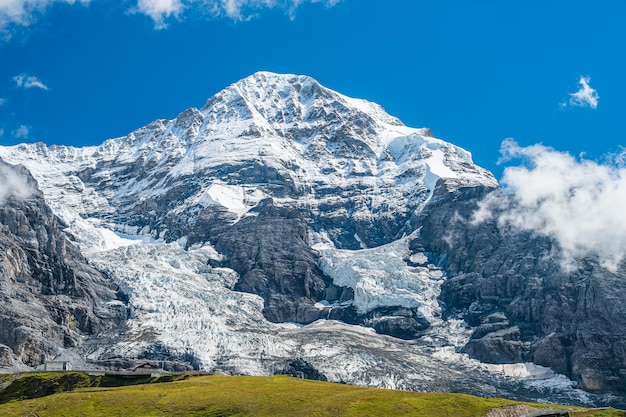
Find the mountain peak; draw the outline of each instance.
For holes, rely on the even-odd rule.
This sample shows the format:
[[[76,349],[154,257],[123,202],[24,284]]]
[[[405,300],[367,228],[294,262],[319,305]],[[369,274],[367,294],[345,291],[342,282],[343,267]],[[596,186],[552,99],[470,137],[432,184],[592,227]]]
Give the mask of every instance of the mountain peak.
[[[361,118],[372,118],[374,122],[395,126],[404,126],[400,120],[386,113],[380,105],[364,100],[347,97],[322,85],[312,77],[304,75],[282,74],[261,71],[253,74],[236,82],[209,99],[201,111],[205,112],[220,111],[227,107],[239,110],[239,115],[243,118],[249,118],[256,114],[271,122],[279,121],[285,123],[309,121],[320,119],[326,122],[330,113],[340,113],[344,115],[357,115]]]
[[[498,185],[490,173],[473,164],[469,152],[432,136],[429,129],[407,127],[375,103],[348,97],[325,87],[309,76],[258,72],[233,84],[216,94],[200,109],[191,108],[181,113],[173,120],[158,120],[123,137],[109,140],[95,148],[47,148],[27,153],[17,148],[0,148],[0,155],[12,162],[25,163],[43,186],[45,194],[53,199],[66,193],[69,186],[80,190],[91,189],[98,198],[88,199],[78,192],[72,202],[81,216],[99,218],[115,213],[113,227],[134,233],[151,234],[169,241],[181,238],[200,217],[200,212],[218,207],[225,222],[239,219],[268,197],[283,205],[312,207],[317,223],[337,246],[347,248],[370,247],[389,242],[397,236],[413,231],[410,220],[429,200],[439,179],[458,179],[461,184],[484,184],[492,188]],[[386,232],[375,236],[365,224],[379,224]],[[357,225],[354,233],[345,233],[340,230],[350,221]],[[64,219],[68,225],[77,218]],[[52,171],[56,182],[50,182]],[[345,211],[346,204],[354,208]]]

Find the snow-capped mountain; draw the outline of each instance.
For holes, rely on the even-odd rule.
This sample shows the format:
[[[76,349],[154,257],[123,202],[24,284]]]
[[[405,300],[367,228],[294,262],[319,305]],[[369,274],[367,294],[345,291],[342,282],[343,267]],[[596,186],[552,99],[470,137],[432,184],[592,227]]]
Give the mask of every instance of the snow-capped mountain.
[[[346,248],[387,243],[403,231],[404,220],[408,220],[426,201],[438,178],[462,178],[469,182],[497,185],[491,174],[473,164],[469,153],[453,145],[431,137],[427,129],[408,128],[373,103],[346,97],[325,88],[309,77],[283,76],[267,73],[258,73],[227,88],[210,99],[201,110],[190,108],[173,120],[158,120],[124,137],[109,140],[96,147],[75,148],[60,146],[45,147],[41,144],[20,145],[2,150],[6,161],[20,161],[32,169],[50,202],[71,198],[64,206],[83,217],[105,219],[112,228],[152,235],[170,241],[190,234],[203,208],[223,208],[223,215],[236,221],[264,198],[272,198],[282,205],[289,204],[312,211],[327,224],[326,231],[334,244]],[[354,237],[332,221],[348,209],[351,217],[388,228],[383,235],[361,229]],[[375,195],[363,191],[376,190]]]
[[[258,73],[231,86],[209,99],[202,109],[188,109],[172,121],[160,120],[121,138],[109,140],[97,147],[76,148],[35,144],[5,148],[0,154],[6,161],[25,164],[33,173],[56,214],[69,226],[68,233],[87,251],[110,248],[109,231],[134,235],[148,235],[168,242],[183,239],[186,247],[209,242],[228,258],[228,264],[242,275],[237,288],[256,293],[269,291],[258,286],[258,263],[248,270],[249,254],[242,241],[264,242],[263,249],[282,245],[287,238],[301,250],[283,249],[288,265],[284,272],[271,260],[263,270],[274,276],[282,271],[279,287],[266,301],[266,316],[273,321],[311,322],[320,317],[314,302],[323,301],[328,279],[319,269],[316,256],[309,248],[311,241],[341,249],[357,249],[389,243],[416,230],[416,217],[430,197],[438,178],[461,178],[464,183],[497,186],[492,174],[472,164],[469,153],[449,143],[430,137],[429,130],[408,128],[373,103],[349,98],[322,87],[310,77]],[[269,225],[271,217],[287,236],[265,233],[258,223]],[[290,290],[294,268],[301,268],[294,279],[303,281]],[[292,300],[294,290],[301,302]]]
[[[41,357],[66,357],[82,367],[124,367],[139,359],[159,361],[171,369],[194,367],[216,372],[252,374],[291,373],[349,383],[422,390],[447,390],[540,398],[543,392],[554,398],[592,402],[600,399],[571,388],[575,383],[533,363],[532,353],[491,360],[475,350],[478,329],[488,335],[486,324],[495,322],[494,332],[518,325],[513,313],[494,303],[482,310],[476,307],[483,301],[480,288],[460,301],[445,291],[474,265],[459,267],[457,252],[472,256],[472,235],[455,242],[478,198],[498,188],[492,174],[474,164],[468,151],[434,137],[428,129],[408,128],[376,104],[340,95],[308,77],[261,72],[235,83],[209,99],[201,109],[188,109],[172,120],[158,120],[123,137],[107,140],[99,146],[79,148],[28,143],[0,149],[0,158],[12,164],[23,164],[32,174],[69,240],[78,246],[91,265],[118,287],[129,314],[126,320],[86,334],[78,346],[61,346]],[[475,357],[501,365],[485,365],[459,352],[464,348]],[[576,379],[580,374],[568,367],[558,371]],[[534,331],[535,343],[548,334]],[[505,337],[500,349],[511,350]],[[620,392],[611,386],[596,390]],[[592,379],[580,385],[589,389]],[[527,362],[508,366],[502,362]]]

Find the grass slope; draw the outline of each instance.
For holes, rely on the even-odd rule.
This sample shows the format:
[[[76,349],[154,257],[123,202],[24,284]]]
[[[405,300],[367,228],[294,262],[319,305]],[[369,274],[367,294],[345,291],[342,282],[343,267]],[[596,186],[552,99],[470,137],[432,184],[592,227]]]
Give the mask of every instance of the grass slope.
[[[284,376],[266,377],[245,377],[203,376],[165,383],[129,386],[113,388],[79,388],[75,391],[58,393],[41,398],[25,400],[16,400],[0,405],[0,416],[125,416],[201,416],[205,417],[250,416],[415,416],[444,417],[452,416],[465,417],[483,416],[490,409],[518,403],[502,399],[487,399],[460,394],[417,393],[368,388],[296,379]],[[607,410],[600,413],[585,414],[598,417],[626,416],[622,411]]]
[[[79,372],[45,372],[41,373],[32,373],[13,375],[5,375],[3,379],[11,385],[0,388],[0,404],[17,400],[23,400],[48,396],[57,393],[76,390],[81,388],[104,387],[115,387],[144,384],[168,382],[189,378],[192,374],[176,375],[165,375],[157,377],[135,375],[131,376],[111,375],[90,375]]]

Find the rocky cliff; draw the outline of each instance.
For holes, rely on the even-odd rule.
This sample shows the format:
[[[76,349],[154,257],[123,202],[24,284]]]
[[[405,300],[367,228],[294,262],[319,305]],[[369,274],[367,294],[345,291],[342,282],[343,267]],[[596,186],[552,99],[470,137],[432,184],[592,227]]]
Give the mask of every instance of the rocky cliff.
[[[423,225],[420,236],[411,243],[414,250],[426,252],[430,260],[440,266],[447,274],[440,297],[445,306],[447,317],[462,316],[474,332],[462,351],[482,361],[493,363],[509,363],[530,362],[549,367],[578,381],[581,388],[597,392],[626,392],[626,329],[624,297],[626,293],[626,265],[622,264],[616,271],[606,270],[594,257],[582,258],[574,269],[563,268],[557,242],[530,232],[511,229],[498,224],[498,212],[488,221],[476,221],[475,214],[479,204],[487,195],[503,201],[496,210],[507,211],[514,202],[510,197],[488,187],[462,187],[452,181],[442,181],[438,185],[432,200],[423,214]]]
[[[126,320],[126,307],[117,299],[116,286],[99,272],[90,266],[75,246],[68,241],[51,209],[47,206],[35,180],[24,167],[9,165],[0,160],[0,174],[3,185],[3,197],[0,203],[0,298],[2,302],[2,312],[0,318],[0,346],[3,350],[2,365],[11,367],[23,364],[34,367],[56,356],[60,350],[78,345],[83,335],[95,334],[107,328]]]

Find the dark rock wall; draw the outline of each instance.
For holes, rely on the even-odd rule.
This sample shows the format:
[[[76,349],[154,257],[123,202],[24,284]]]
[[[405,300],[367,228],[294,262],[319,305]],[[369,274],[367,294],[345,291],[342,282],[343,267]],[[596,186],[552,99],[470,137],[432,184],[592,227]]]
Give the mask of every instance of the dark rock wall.
[[[266,300],[264,314],[270,321],[308,323],[320,318],[320,311],[312,305],[326,297],[326,289],[332,282],[319,269],[317,256],[309,246],[308,229],[304,219],[297,210],[274,206],[272,200],[264,200],[255,210],[255,215],[245,217],[224,232],[213,236],[212,241],[218,251],[226,256],[225,264],[238,272],[240,277],[235,289],[260,295]]]
[[[0,324],[0,344],[11,350],[26,365],[35,366],[54,356],[59,349],[75,346],[79,342],[80,334],[94,334],[113,324],[126,319],[125,307],[120,303],[106,304],[116,300],[116,287],[100,273],[88,265],[76,247],[68,242],[51,210],[45,203],[35,181],[24,168],[11,166],[0,161],[3,170],[9,170],[24,180],[31,190],[30,194],[22,197],[10,193],[0,205]]]
[[[509,363],[529,361],[549,367],[572,378],[584,389],[596,392],[626,393],[626,304],[626,269],[624,265],[616,272],[605,270],[594,258],[582,259],[574,271],[562,268],[558,246],[548,238],[505,228],[497,224],[497,213],[493,219],[474,224],[471,219],[479,201],[493,190],[482,187],[462,188],[450,181],[439,183],[433,200],[422,216],[423,225],[420,237],[411,243],[415,251],[425,251],[431,260],[446,271],[447,278],[442,287],[441,299],[449,316],[461,315],[475,330],[464,351],[479,360],[494,363]],[[506,201],[508,196],[498,195]]]

